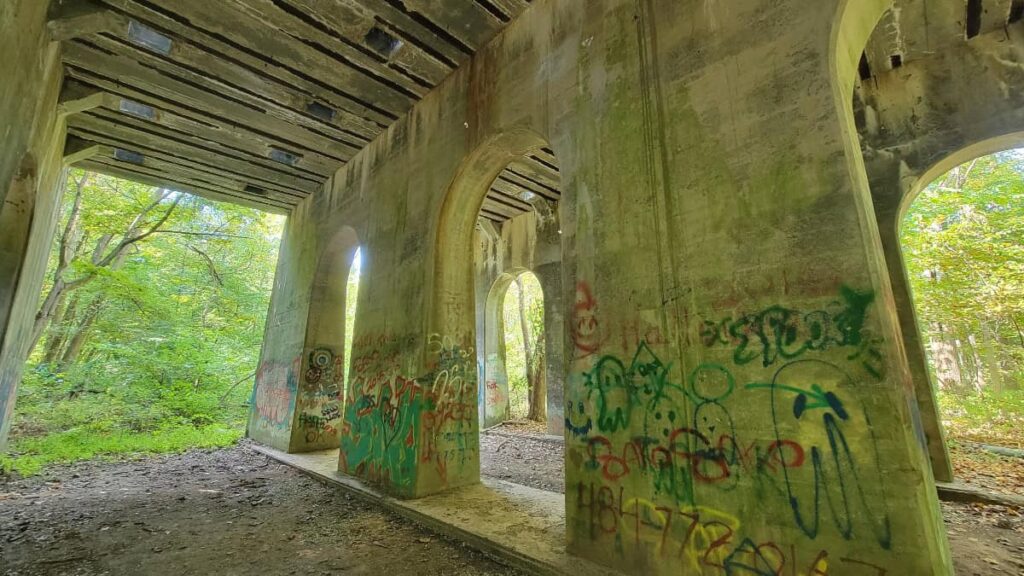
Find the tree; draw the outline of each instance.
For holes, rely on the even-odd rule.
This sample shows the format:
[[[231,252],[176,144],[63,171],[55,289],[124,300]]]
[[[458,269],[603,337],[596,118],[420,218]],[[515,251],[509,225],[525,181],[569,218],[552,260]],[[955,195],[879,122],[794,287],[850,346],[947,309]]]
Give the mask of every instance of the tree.
[[[545,339],[542,289],[536,277],[530,273],[522,273],[515,277],[505,296],[504,311],[506,362],[510,392],[515,392],[525,388],[526,417],[531,420],[544,422],[547,416],[546,405],[547,389],[546,384]],[[515,413],[516,403],[510,396],[510,407]]]
[[[48,325],[54,320],[56,325],[63,326],[66,317],[65,300],[69,294],[93,281],[104,268],[115,270],[121,266],[130,249],[156,232],[167,222],[184,196],[165,189],[147,190],[140,186],[128,193],[134,214],[119,234],[108,230],[99,232],[91,251],[86,251],[90,230],[85,229],[82,220],[82,203],[91,179],[101,188],[106,184],[114,184],[113,192],[119,192],[117,180],[95,178],[89,173],[76,169],[67,182],[73,188],[65,225],[57,239],[57,256],[49,289],[36,315],[31,337],[31,348],[35,348]],[[52,336],[54,346],[68,341],[71,361],[76,357],[87,332],[102,305],[102,301],[90,302],[72,335],[57,333]],[[49,352],[46,356],[54,360],[60,347]]]
[[[942,387],[963,392],[1019,388],[1024,376],[1024,198],[1024,156],[1018,151],[981,158],[956,168],[925,189],[909,208],[901,229],[901,238],[922,333],[930,344],[930,361]]]

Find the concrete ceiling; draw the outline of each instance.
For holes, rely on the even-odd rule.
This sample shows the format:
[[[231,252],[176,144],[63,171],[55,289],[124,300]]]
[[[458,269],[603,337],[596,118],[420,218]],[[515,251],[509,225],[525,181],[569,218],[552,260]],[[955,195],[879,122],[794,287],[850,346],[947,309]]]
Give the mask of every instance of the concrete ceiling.
[[[76,166],[277,212],[287,212],[335,172],[529,6],[530,0],[55,0],[49,27],[52,37],[61,43],[66,76],[61,105],[70,113],[66,155]],[[482,216],[498,222],[529,209],[533,195],[557,200],[558,172],[550,150],[543,150],[506,170],[491,189]]]
[[[868,44],[861,62],[861,78],[865,79],[884,73],[911,61],[926,57],[933,53],[966,41],[973,37],[998,30],[1024,17],[1024,0],[895,0],[893,6],[876,28]]]

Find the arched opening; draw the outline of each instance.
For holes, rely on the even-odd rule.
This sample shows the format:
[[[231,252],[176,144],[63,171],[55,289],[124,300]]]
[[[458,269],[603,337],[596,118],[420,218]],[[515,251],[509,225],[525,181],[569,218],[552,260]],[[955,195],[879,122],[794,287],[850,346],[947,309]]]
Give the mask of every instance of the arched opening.
[[[971,39],[947,37],[922,53],[919,36],[951,19],[943,12],[935,22],[922,22],[918,9],[902,10],[904,2],[898,2],[894,8],[881,15],[860,57],[860,67],[854,77],[851,111],[870,188],[871,198],[898,318],[902,342],[914,386],[918,423],[936,481],[954,481],[953,469],[938,401],[938,385],[928,363],[928,345],[915,309],[901,247],[900,227],[911,200],[932,182],[964,162],[1021,145],[1024,120],[1017,77],[1007,80],[1000,71],[985,66],[992,52],[1005,44],[1007,30],[1020,32],[1020,23],[1000,17],[994,10],[979,35]],[[962,74],[950,74],[951,68],[967,71]]]
[[[357,247],[348,275],[346,290],[346,296],[344,322],[345,328],[342,377],[343,381],[341,392],[342,413],[350,396],[350,374],[352,362],[352,353],[359,288],[362,264],[362,249]]]
[[[312,451],[339,447],[340,430],[346,396],[345,382],[354,321],[359,278],[363,260],[356,233],[351,227],[344,227],[335,234],[320,255],[310,297],[310,309],[300,375],[290,452]]]
[[[954,470],[959,481],[980,484],[994,483],[992,489],[999,490],[1004,474],[979,479],[978,471],[999,469],[999,462],[979,452],[1021,449],[1024,439],[1019,432],[1024,423],[1024,259],[1024,150],[1018,149],[978,157],[956,166],[907,196],[899,226],[899,239],[930,376],[935,384],[940,415],[952,441]]]
[[[562,241],[558,212],[560,182],[553,154],[546,148],[511,162],[491,185],[478,222],[479,249],[476,253],[479,361],[483,366],[479,400],[482,426],[480,443],[482,474],[548,491],[564,490],[564,419],[562,406],[563,372],[561,349],[564,342],[558,302],[562,273]]]
[[[440,366],[451,353],[443,348],[446,342],[463,350],[473,349],[476,366],[466,371],[477,391],[474,434],[477,445],[476,471],[462,467],[462,484],[474,481],[482,474],[524,484],[543,477],[544,483],[533,482],[535,488],[563,491],[562,402],[564,331],[562,327],[562,239],[558,216],[562,182],[554,154],[543,139],[529,131],[510,131],[492,139],[470,156],[449,191],[441,216],[438,246],[442,247],[435,272],[435,309],[431,337],[442,343],[441,350],[427,349],[432,361]],[[519,307],[514,297],[527,277],[536,279],[530,290],[539,297],[533,304],[534,322],[543,326],[543,338],[537,330],[530,331],[533,378],[544,385],[543,393],[534,391],[534,414],[547,416],[532,437],[494,428],[513,416],[512,405],[517,393],[506,347],[506,334],[514,328],[523,333],[518,314],[504,315],[506,301]],[[533,442],[546,442],[539,450],[540,460],[520,457]],[[522,371],[519,385],[529,388],[524,356],[515,366]],[[474,257],[470,261],[453,248],[465,246]],[[447,487],[453,487],[452,465],[446,471]]]
[[[545,338],[543,291],[539,281],[535,275],[527,271],[516,275],[506,291],[503,303],[503,345],[508,375],[508,393],[509,414],[513,420],[528,420],[539,425],[546,431],[546,386],[544,342]]]
[[[955,480],[943,421],[949,422],[947,407],[941,406],[942,370],[956,370],[949,345],[934,335],[969,307],[953,312],[921,309],[921,290],[936,292],[953,277],[937,271],[948,266],[979,268],[966,253],[954,261],[909,263],[934,249],[951,254],[938,240],[955,233],[961,222],[991,221],[988,205],[972,206],[970,199],[945,197],[942,181],[951,177],[960,196],[961,163],[1022,143],[1018,135],[1024,127],[1021,77],[1006,78],[1003,70],[1019,67],[1020,12],[972,2],[965,22],[962,5],[935,3],[928,6],[906,0],[878,2],[846,0],[834,32],[837,65],[834,74],[835,101],[842,117],[848,163],[854,185],[870,192],[868,208],[879,233],[871,242],[880,244],[886,273],[879,277],[883,295],[891,298],[892,316],[898,323],[895,367],[914,394],[908,403],[909,421],[926,450],[934,480],[946,482]],[[921,497],[917,508],[925,519],[923,544],[938,571],[974,572],[980,570],[965,553],[950,559],[941,520],[950,525],[949,538],[956,550],[965,546],[961,533],[978,533],[984,526],[972,511],[953,503],[941,510]],[[967,321],[977,329],[992,320],[988,309]],[[917,461],[916,450],[903,460]],[[940,485],[940,497],[949,493]],[[995,58],[1000,66],[986,65]],[[931,489],[926,473],[924,485]]]

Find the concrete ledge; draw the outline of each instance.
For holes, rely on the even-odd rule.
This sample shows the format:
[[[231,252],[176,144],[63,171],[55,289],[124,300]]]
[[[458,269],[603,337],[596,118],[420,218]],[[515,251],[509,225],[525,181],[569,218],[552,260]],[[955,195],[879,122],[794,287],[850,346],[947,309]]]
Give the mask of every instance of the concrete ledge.
[[[498,425],[482,432],[496,436],[511,438],[531,440],[541,442],[563,446],[565,442],[563,437],[552,435],[541,435],[523,434],[501,431]]]
[[[990,492],[966,484],[936,482],[939,499],[945,501],[967,503],[979,503],[1024,508],[1024,497]]]
[[[309,476],[376,504],[439,533],[459,539],[504,563],[533,574],[548,576],[568,574],[584,576],[621,576],[621,573],[602,567],[567,553],[565,545],[565,504],[563,495],[539,490],[491,478],[484,478],[480,485],[414,500],[400,500],[383,494],[355,478],[337,472],[338,450],[293,454],[255,445],[253,449],[279,462],[293,467]]]

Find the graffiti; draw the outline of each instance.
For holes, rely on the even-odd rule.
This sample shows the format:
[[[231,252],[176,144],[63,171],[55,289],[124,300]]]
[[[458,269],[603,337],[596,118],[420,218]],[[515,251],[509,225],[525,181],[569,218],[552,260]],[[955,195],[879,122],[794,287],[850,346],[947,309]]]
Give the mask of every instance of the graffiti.
[[[865,484],[865,474],[859,465],[845,431],[853,416],[834,392],[824,392],[821,383],[837,387],[854,387],[851,378],[834,364],[817,360],[802,360],[787,364],[777,371],[771,383],[771,411],[777,439],[787,432],[801,432],[804,438],[815,436],[824,445],[812,445],[809,450],[812,466],[803,471],[783,469],[788,498],[796,524],[812,539],[818,535],[823,514],[822,503],[823,495],[835,527],[846,540],[854,539],[855,520],[861,521],[883,549],[891,549],[892,533],[888,514],[879,510],[878,497],[869,497]],[[862,432],[856,445],[861,453],[870,450],[876,464],[879,460],[873,427],[866,411],[862,411],[863,420],[848,428]],[[814,381],[811,394],[785,384],[786,381]],[[872,474],[874,491],[885,491],[879,475]],[[810,427],[816,414],[820,414],[820,427],[815,435]],[[811,495],[801,494],[799,488],[812,487]]]
[[[616,432],[630,427],[635,409],[642,408],[645,417],[656,412],[661,403],[677,395],[685,396],[685,390],[678,384],[668,381],[672,365],[663,363],[646,343],[642,343],[627,366],[622,360],[614,356],[603,356],[585,376],[584,386],[588,391],[588,398],[595,402],[597,410],[594,426],[600,432]]]
[[[486,403],[488,407],[494,407],[503,406],[506,401],[506,399],[501,389],[496,381],[491,380],[486,382],[485,387],[485,391]]]
[[[565,428],[574,436],[580,438],[585,438],[591,431],[593,427],[593,421],[591,417],[587,416],[583,402],[579,402],[575,404],[567,401],[565,413]]]
[[[308,366],[305,372],[305,381],[309,384],[320,385],[322,389],[336,389],[343,379],[343,360],[341,356],[336,356],[329,348],[318,348],[310,352],[308,360]]]
[[[253,404],[258,426],[262,428],[285,429],[289,423],[296,397],[297,385],[296,375],[299,367],[299,360],[297,357],[290,365],[270,362],[264,362],[257,373]]]
[[[342,396],[341,385],[343,378],[343,358],[328,348],[319,346],[308,353],[303,376],[303,382],[298,394],[297,407],[299,431],[307,444],[335,444],[337,440],[337,432],[340,425]]]
[[[475,424],[476,410],[476,361],[474,349],[453,343],[453,339],[432,335],[428,340],[428,350],[437,345],[437,358],[433,373],[425,377],[433,382],[428,395],[422,421],[424,433],[420,461],[431,464],[439,479],[445,485],[448,481],[448,464],[454,464],[461,468],[471,463],[475,465],[479,452],[479,440]]]
[[[724,574],[732,576],[779,576],[798,573],[805,576],[828,576],[832,565],[848,565],[874,571],[863,573],[885,576],[888,570],[872,563],[845,557],[835,559],[821,547],[801,555],[795,544],[785,544],[743,536],[744,528],[739,519],[728,512],[705,506],[664,506],[643,498],[629,495],[624,488],[614,489],[604,484],[577,482],[575,493],[575,507],[582,513],[581,520],[592,541],[611,540],[618,549],[630,548],[637,551],[652,550],[658,558],[680,564],[679,573],[694,574]]]
[[[431,337],[427,342],[436,357],[431,372],[417,378],[402,377],[398,361],[398,352],[388,346],[363,350],[353,356],[352,401],[346,406],[342,437],[341,469],[375,482],[409,490],[415,481],[418,462],[429,465],[443,484],[449,477],[449,465],[460,467],[475,466],[479,448],[475,421],[477,413],[476,394],[476,362],[471,348],[445,347],[447,339]],[[405,342],[405,339],[386,339],[385,342]]]
[[[811,539],[818,537],[822,518],[829,512],[835,527],[844,539],[854,539],[854,519],[861,519],[882,548],[892,545],[888,516],[878,508],[885,503],[870,502],[863,481],[870,462],[868,450],[877,449],[867,413],[851,427],[852,413],[837,391],[856,387],[851,378],[835,365],[819,360],[796,360],[782,365],[769,383],[752,382],[739,387],[730,369],[715,363],[701,363],[687,376],[685,388],[670,379],[671,363],[665,364],[644,342],[628,364],[613,356],[603,356],[583,377],[583,387],[597,414],[593,420],[582,420],[587,406],[568,404],[570,434],[585,442],[588,469],[599,472],[604,482],[627,482],[626,477],[637,473],[651,478],[653,493],[667,496],[678,502],[693,502],[695,486],[704,485],[723,490],[735,489],[744,474],[765,483],[791,506],[795,523]],[[769,417],[769,439],[742,442],[727,403],[739,389],[750,395],[744,399],[750,406],[765,405],[757,401],[758,394],[770,391]],[[847,428],[860,431],[855,459]],[[885,491],[879,480],[871,491]],[[813,487],[810,494],[803,493],[796,487]],[[821,423],[816,429],[809,427],[816,419]],[[574,412],[583,424],[573,423]]]
[[[590,437],[587,442],[588,467],[593,470],[599,470],[606,481],[615,482],[635,472],[670,476],[674,469],[688,473],[687,482],[717,484],[740,475],[744,471],[754,474],[779,474],[783,468],[799,468],[805,464],[805,450],[798,442],[791,440],[756,441],[743,444],[730,435],[723,434],[715,440],[691,428],[676,428],[667,434],[666,440],[646,436],[636,437],[620,446],[603,436]]]
[[[582,357],[590,356],[599,350],[607,337],[602,331],[597,314],[597,303],[588,284],[581,281],[577,286],[575,300],[571,322],[571,337],[577,352]]]
[[[844,286],[840,290],[839,299],[825,309],[804,313],[777,305],[736,319],[728,318],[718,321],[705,320],[700,328],[700,336],[705,346],[725,345],[733,347],[733,360],[738,365],[744,365],[759,359],[765,368],[779,361],[795,360],[810,351],[821,351],[836,347],[851,349],[849,360],[858,359],[869,374],[879,379],[883,376],[882,356],[877,346],[880,342],[865,331],[867,312],[875,297],[872,291],[860,292]]]
[[[396,376],[387,380],[376,382],[372,389],[373,395],[363,393],[346,407],[345,422],[343,426],[340,465],[343,472],[352,473],[377,483],[405,487],[410,487],[414,481],[416,447],[419,437],[419,420],[424,391],[415,381]]]
[[[879,447],[867,408],[857,403],[855,394],[866,388],[851,373],[866,381],[882,378],[884,365],[880,342],[868,329],[868,312],[875,295],[844,287],[830,304],[809,312],[778,305],[742,317],[702,323],[699,331],[704,347],[728,347],[729,363],[699,360],[685,371],[664,356],[663,334],[648,321],[622,322],[640,342],[628,355],[602,354],[575,375],[574,393],[567,396],[565,421],[573,459],[581,468],[574,520],[598,539],[612,535],[620,557],[631,538],[641,557],[653,548],[686,564],[681,572],[813,576],[843,570],[886,575],[886,569],[865,561],[819,549],[809,555],[808,542],[855,541],[891,551],[893,544],[886,480],[880,469]],[[723,514],[700,506],[742,489],[744,502],[753,494],[774,514],[771,521],[792,525],[791,533],[809,539],[784,545],[745,534]],[[577,304],[589,312],[597,308],[589,291],[580,291]],[[690,515],[717,519],[718,523],[684,522]],[[825,361],[815,353],[825,353],[839,364]]]

